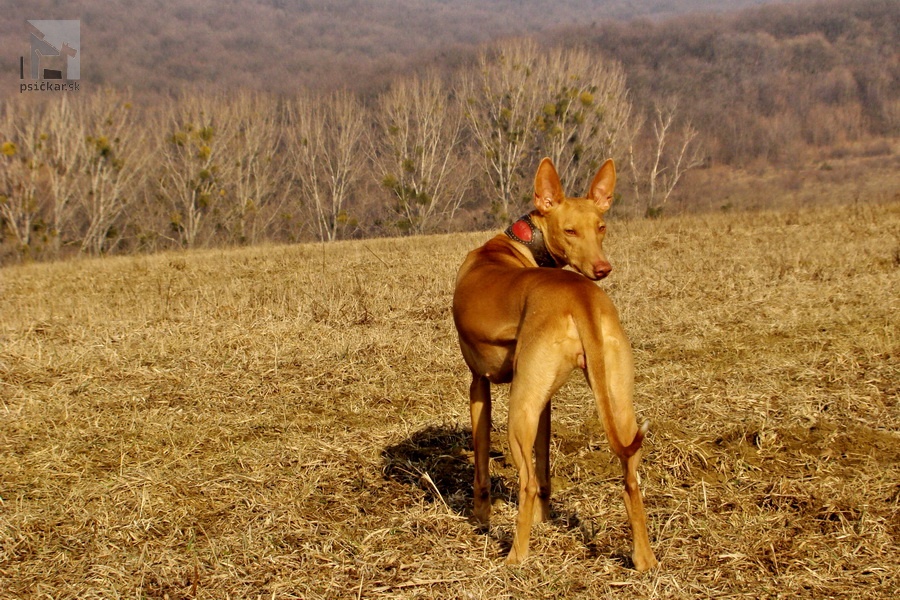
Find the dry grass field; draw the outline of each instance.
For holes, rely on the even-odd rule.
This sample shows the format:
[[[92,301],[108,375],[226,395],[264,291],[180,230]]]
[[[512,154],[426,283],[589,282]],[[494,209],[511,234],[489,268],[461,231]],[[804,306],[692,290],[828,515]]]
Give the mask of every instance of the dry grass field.
[[[632,570],[620,479],[583,378],[573,376],[554,401],[553,519],[535,527],[531,558],[520,568],[502,564],[512,538],[517,478],[505,453],[505,390],[498,391],[492,469],[497,504],[489,531],[478,530],[468,518],[472,500],[466,376],[449,313],[454,274],[465,253],[492,233],[189,253],[14,266],[0,272],[0,598],[893,598],[900,587],[900,205],[889,204],[612,221],[606,247],[615,271],[603,284],[615,300],[636,351],[638,417],[652,420],[641,473],[652,542],[662,568],[643,575]]]

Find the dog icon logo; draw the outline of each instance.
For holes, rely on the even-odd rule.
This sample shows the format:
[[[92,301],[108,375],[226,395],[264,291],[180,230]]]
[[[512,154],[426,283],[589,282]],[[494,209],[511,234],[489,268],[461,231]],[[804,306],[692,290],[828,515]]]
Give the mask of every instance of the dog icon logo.
[[[80,79],[81,50],[80,45],[80,20],[26,20],[26,26],[30,41],[29,63],[30,67],[30,79],[34,81],[49,80],[71,81]],[[20,58],[20,78],[25,80],[25,56]]]

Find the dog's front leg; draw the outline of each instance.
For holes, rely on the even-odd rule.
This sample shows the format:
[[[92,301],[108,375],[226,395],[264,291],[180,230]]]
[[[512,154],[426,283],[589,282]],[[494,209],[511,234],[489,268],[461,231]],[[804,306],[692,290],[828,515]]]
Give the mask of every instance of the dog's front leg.
[[[550,518],[551,479],[550,472],[550,449],[551,427],[551,401],[548,400],[546,405],[541,414],[538,426],[534,449],[536,468],[535,473],[538,485],[538,496],[534,506],[534,522],[544,522]]]
[[[474,517],[485,526],[489,523],[491,509],[489,456],[490,446],[491,408],[490,381],[486,378],[473,373],[473,378],[470,389],[470,406],[473,441],[475,474],[474,481]]]

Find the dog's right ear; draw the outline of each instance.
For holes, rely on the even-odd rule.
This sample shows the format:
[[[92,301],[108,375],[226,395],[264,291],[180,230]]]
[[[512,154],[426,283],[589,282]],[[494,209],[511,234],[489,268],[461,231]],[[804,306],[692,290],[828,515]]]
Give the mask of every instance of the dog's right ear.
[[[546,214],[565,199],[563,189],[557,172],[550,158],[544,157],[538,168],[535,178],[535,192],[534,203],[536,208],[542,215]]]

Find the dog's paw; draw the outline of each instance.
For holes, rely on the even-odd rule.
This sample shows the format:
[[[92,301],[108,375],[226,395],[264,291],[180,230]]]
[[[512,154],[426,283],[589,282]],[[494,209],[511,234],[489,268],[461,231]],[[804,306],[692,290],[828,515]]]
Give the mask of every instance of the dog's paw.
[[[632,559],[635,569],[640,572],[644,572],[652,569],[658,566],[658,562],[652,553],[648,553],[647,556],[632,555]]]
[[[519,565],[524,561],[527,556],[527,551],[523,553],[518,552],[514,545],[505,562],[508,565]]]

